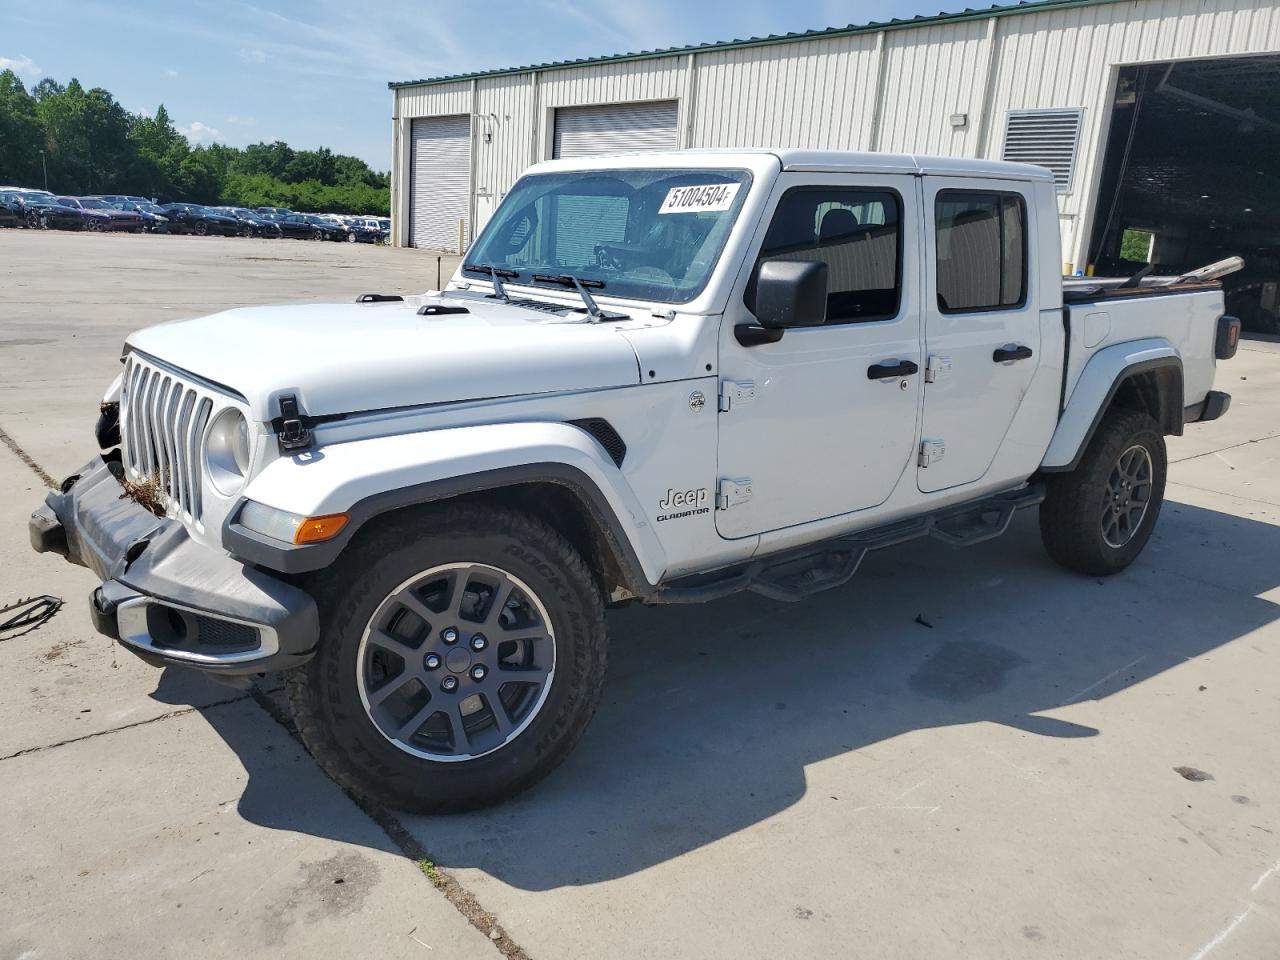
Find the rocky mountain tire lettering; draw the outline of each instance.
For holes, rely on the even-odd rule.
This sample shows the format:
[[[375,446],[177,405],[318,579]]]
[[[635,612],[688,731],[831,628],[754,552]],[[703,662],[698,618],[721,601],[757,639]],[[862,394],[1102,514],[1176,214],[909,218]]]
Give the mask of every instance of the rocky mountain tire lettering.
[[[710,509],[706,504],[709,498],[708,488],[696,488],[683,490],[668,489],[666,496],[660,503],[658,508],[664,512],[656,517],[656,522],[662,522],[706,514],[710,513]],[[681,506],[688,509],[680,510]]]

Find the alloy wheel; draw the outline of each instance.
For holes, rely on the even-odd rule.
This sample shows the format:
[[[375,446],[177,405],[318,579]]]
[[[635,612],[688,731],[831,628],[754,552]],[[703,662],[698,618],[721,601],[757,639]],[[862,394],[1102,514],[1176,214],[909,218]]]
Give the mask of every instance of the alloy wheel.
[[[524,732],[540,711],[552,686],[555,669],[555,635],[545,605],[525,583],[506,571],[486,564],[455,563],[433,567],[402,582],[381,602],[368,622],[357,652],[357,686],[367,715],[381,734],[400,750],[429,761],[452,762],[474,759],[502,748]]]
[[[1102,506],[1101,526],[1104,543],[1113,548],[1121,548],[1130,542],[1140,527],[1149,507],[1153,486],[1154,469],[1150,455],[1145,446],[1135,444],[1122,452],[1111,472],[1107,483]]]

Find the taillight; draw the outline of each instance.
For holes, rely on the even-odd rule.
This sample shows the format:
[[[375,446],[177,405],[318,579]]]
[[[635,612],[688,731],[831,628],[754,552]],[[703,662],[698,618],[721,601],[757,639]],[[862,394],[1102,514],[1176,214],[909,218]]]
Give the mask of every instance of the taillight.
[[[1236,354],[1241,332],[1241,320],[1229,315],[1224,315],[1219,318],[1215,342],[1215,355],[1217,359],[1222,360],[1231,359]]]

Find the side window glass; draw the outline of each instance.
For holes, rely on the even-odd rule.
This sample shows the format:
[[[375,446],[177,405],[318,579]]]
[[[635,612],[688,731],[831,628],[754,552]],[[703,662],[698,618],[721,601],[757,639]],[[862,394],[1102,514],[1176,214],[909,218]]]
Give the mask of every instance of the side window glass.
[[[828,267],[827,325],[886,319],[897,315],[901,290],[901,201],[893,191],[826,187],[798,187],[787,192],[778,205],[763,244],[756,265],[773,260],[825,262]],[[754,309],[754,278],[746,293],[747,307]]]
[[[1025,302],[1027,265],[1025,230],[1025,202],[1018,194],[942,191],[937,197],[935,211],[936,235],[936,272],[938,307],[944,313],[1017,308]]]

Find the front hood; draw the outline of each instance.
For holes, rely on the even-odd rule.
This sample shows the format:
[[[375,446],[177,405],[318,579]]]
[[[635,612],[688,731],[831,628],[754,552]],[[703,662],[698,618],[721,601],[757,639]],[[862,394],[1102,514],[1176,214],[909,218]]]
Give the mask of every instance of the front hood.
[[[200,318],[170,322],[138,331],[128,338],[127,347],[245,396],[256,420],[269,420],[278,413],[272,400],[283,393],[295,393],[307,414],[317,416],[427,404],[634,385],[640,382],[637,355],[614,323],[587,323],[580,313],[564,317],[475,296],[411,297],[401,302],[296,305],[240,308]],[[471,312],[427,317],[416,312],[424,303],[466,307]]]

